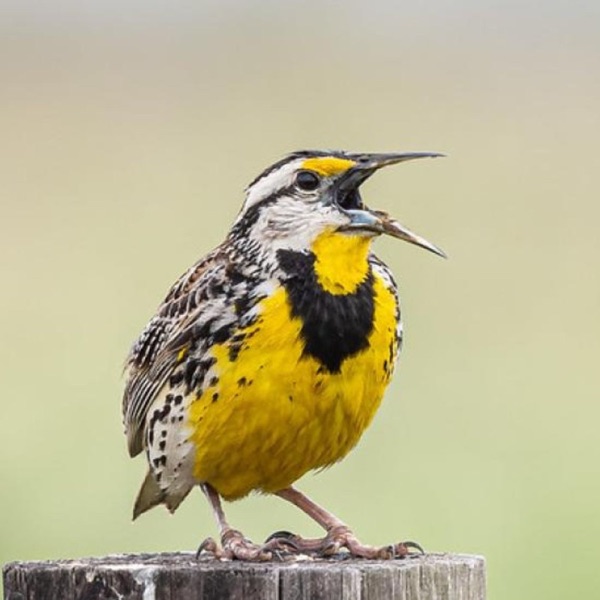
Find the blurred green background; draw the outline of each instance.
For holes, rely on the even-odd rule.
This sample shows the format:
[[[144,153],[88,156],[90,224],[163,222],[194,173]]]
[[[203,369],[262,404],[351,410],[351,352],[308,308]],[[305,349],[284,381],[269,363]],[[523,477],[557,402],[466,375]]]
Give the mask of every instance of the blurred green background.
[[[174,517],[159,509],[130,524],[131,505],[145,470],[144,459],[129,461],[121,424],[121,370],[127,350],[176,276],[222,240],[241,203],[243,187],[262,169],[288,151],[308,147],[377,151],[445,151],[449,158],[406,164],[383,172],[365,187],[365,201],[389,212],[449,252],[448,262],[394,240],[378,240],[377,251],[393,268],[401,285],[407,339],[399,369],[378,417],[354,453],[336,468],[301,481],[301,488],[353,525],[359,536],[373,543],[416,538],[429,550],[484,554],[488,561],[490,598],[533,599],[592,598],[600,586],[598,541],[600,537],[600,376],[600,205],[598,195],[600,119],[600,5],[596,0],[536,2],[473,0],[414,2],[141,1],[3,0],[0,9],[0,205],[2,415],[0,419],[0,561],[194,548],[216,529],[202,495],[195,491]],[[316,535],[317,529],[297,511],[272,498],[254,497],[228,506],[230,520],[258,541],[278,528]]]

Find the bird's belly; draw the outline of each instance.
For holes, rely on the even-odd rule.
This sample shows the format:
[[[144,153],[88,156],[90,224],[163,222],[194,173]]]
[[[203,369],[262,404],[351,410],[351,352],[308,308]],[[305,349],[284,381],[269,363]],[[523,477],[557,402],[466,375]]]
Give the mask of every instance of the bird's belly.
[[[213,348],[214,374],[205,390],[188,408],[188,424],[193,431],[191,439],[195,447],[194,477],[197,481],[208,482],[226,499],[240,498],[254,489],[271,492],[287,487],[309,470],[332,464],[345,456],[356,443],[370,422],[380,403],[391,374],[397,350],[395,299],[380,282],[376,288],[377,299],[374,317],[374,325],[365,348],[344,360],[338,372],[331,373],[316,359],[305,354],[301,336],[301,320],[291,317],[285,292],[280,290],[264,301],[260,319],[245,332],[244,340],[233,351],[231,341]]]

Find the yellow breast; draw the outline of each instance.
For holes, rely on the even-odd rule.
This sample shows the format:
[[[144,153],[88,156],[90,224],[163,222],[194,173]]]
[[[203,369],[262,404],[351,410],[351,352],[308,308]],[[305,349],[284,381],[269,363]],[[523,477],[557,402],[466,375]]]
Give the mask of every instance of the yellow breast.
[[[194,476],[198,481],[209,482],[226,499],[240,498],[254,489],[273,492],[288,486],[309,470],[332,464],[345,456],[356,443],[374,416],[390,378],[397,351],[396,328],[396,299],[381,278],[374,274],[372,285],[373,304],[372,325],[363,348],[343,360],[338,369],[326,368],[321,359],[307,353],[302,318],[294,313],[290,291],[282,286],[260,304],[260,318],[240,333],[244,342],[234,350],[232,339],[212,349],[217,375],[190,406],[188,414],[196,454]],[[342,289],[330,278],[329,283],[337,289]]]

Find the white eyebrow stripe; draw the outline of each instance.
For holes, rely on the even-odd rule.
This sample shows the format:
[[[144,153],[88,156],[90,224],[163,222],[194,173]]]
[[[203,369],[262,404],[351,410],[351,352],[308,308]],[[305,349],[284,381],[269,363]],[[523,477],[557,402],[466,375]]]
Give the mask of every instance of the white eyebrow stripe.
[[[302,163],[304,159],[296,159],[270,172],[260,179],[247,189],[247,195],[241,212],[244,212],[256,204],[283,189],[291,185],[295,173]]]

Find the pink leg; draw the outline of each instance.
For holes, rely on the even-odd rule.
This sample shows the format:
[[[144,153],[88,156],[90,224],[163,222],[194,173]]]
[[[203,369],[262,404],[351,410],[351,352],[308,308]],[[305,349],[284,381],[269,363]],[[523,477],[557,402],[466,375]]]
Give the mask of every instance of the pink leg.
[[[410,554],[410,548],[415,549],[422,553],[422,548],[414,542],[402,542],[382,547],[363,545],[356,537],[348,526],[333,514],[327,511],[298,490],[291,486],[277,492],[277,495],[298,507],[328,532],[323,539],[305,539],[289,534],[281,535],[293,543],[297,552],[305,552],[329,555],[338,553],[342,548],[346,548],[352,556],[371,559],[380,559],[401,558]],[[269,541],[277,540],[278,534],[274,534]]]
[[[201,487],[212,509],[218,525],[222,548],[221,550],[213,538],[208,538],[202,542],[197,552],[197,558],[204,552],[212,554],[216,557],[252,561],[267,561],[272,559],[273,551],[288,551],[293,546],[292,542],[284,540],[273,540],[261,546],[254,544],[239,531],[234,529],[229,525],[222,507],[220,496],[216,490],[208,484],[202,484]]]

